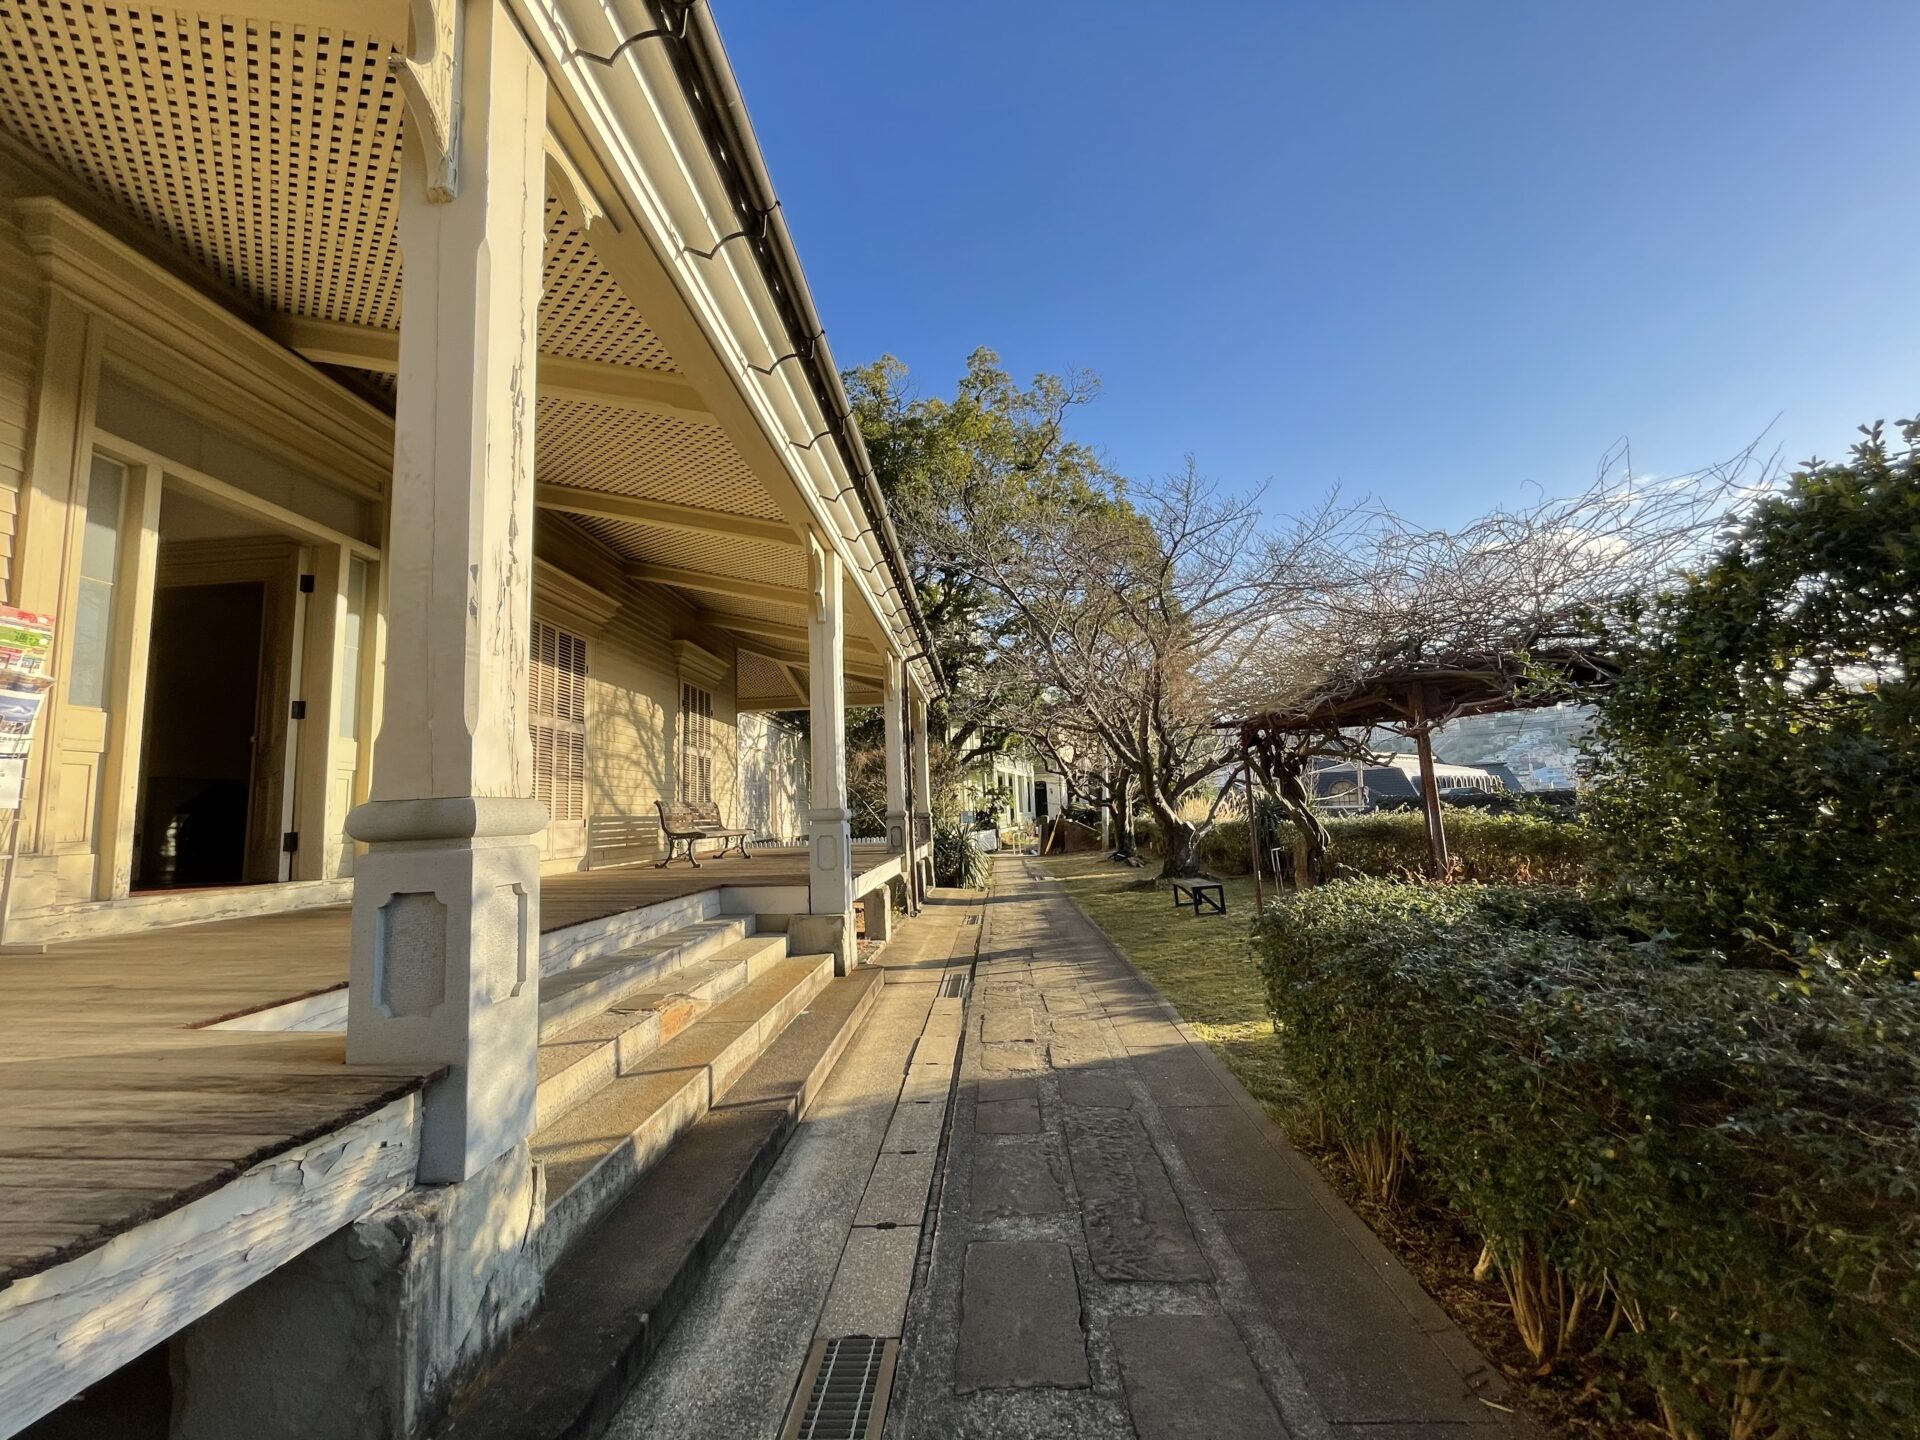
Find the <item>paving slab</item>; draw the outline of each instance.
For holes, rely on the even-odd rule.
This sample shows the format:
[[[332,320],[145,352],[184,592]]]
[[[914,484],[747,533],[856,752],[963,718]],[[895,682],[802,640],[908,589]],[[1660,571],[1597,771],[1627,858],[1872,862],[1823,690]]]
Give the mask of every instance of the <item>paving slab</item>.
[[[1313,1204],[1303,1177],[1269,1148],[1254,1121],[1236,1106],[1161,1106],[1161,1111],[1180,1153],[1213,1209],[1294,1208]]]
[[[978,1062],[982,1075],[1036,1075],[1044,1071],[1044,1065],[1035,1045],[1031,1043],[984,1043],[979,1047]]]
[[[1490,1413],[1438,1346],[1385,1288],[1352,1283],[1361,1259],[1334,1223],[1315,1207],[1300,1211],[1246,1210],[1222,1214],[1219,1220],[1284,1335],[1316,1400],[1331,1421],[1372,1426],[1396,1422],[1417,1424],[1486,1422]],[[1490,1368],[1481,1377],[1484,1389],[1497,1381]]]
[[[1138,1118],[1130,1111],[1111,1109],[1075,1109],[1066,1113],[1066,1131],[1074,1181],[1080,1193],[1084,1228],[1094,1270],[1104,1279],[1126,1281],[1204,1281],[1212,1276],[1162,1163]]]
[[[1042,1138],[1013,1137],[980,1146],[976,1152],[972,1180],[970,1214],[976,1221],[1057,1214],[1067,1209],[1068,1199]]]
[[[1060,1075],[1059,1089],[1062,1102],[1070,1106],[1130,1109],[1134,1103],[1133,1090],[1115,1070],[1109,1068],[1074,1072]]]
[[[990,1009],[985,1012],[982,1023],[982,1040],[986,1043],[1032,1042],[1035,1037],[1034,1017],[1024,1004],[1018,1008]]]
[[[966,1247],[959,1333],[953,1373],[954,1391],[962,1394],[983,1389],[1043,1387],[1082,1388],[1090,1386],[1079,1294],[1068,1246],[1056,1242],[980,1241]]]
[[[1111,1332],[1139,1440],[1287,1440],[1287,1433],[1231,1320],[1223,1314],[1150,1314],[1115,1317]]]
[[[988,1075],[981,1078],[978,1083],[978,1100],[984,1103],[1015,1101],[1039,1101],[1038,1075]]]
[[[923,1219],[937,1156],[931,1151],[913,1154],[885,1153],[878,1156],[854,1219],[855,1226],[871,1226],[885,1223],[918,1229]]]
[[[818,1323],[817,1336],[828,1338],[854,1335],[899,1337],[913,1277],[920,1232],[917,1226],[886,1229],[854,1228],[849,1238]]]
[[[882,1148],[886,1152],[929,1153],[937,1148],[944,1123],[944,1107],[938,1103],[928,1104],[902,1104],[897,1108],[889,1125]]]
[[[975,1127],[979,1135],[1030,1135],[1039,1133],[1042,1127],[1038,1102],[1034,1099],[983,1101],[976,1106]]]
[[[1160,1050],[1131,1057],[1132,1069],[1145,1085],[1156,1104],[1163,1107],[1231,1104],[1233,1098],[1203,1059],[1184,1043],[1180,1048]]]

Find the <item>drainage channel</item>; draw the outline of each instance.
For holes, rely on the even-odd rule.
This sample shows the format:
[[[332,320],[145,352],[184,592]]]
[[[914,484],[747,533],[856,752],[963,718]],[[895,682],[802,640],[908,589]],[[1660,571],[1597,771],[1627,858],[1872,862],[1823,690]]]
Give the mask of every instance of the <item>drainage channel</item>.
[[[806,1397],[805,1405],[794,1410],[782,1434],[782,1440],[878,1440],[883,1428],[900,1344],[899,1340],[858,1336],[815,1340],[796,1392]]]
[[[828,1296],[822,1321],[789,1405],[781,1440],[879,1440],[885,1424],[907,1303],[914,1288],[923,1283],[937,1204],[935,1194],[943,1173],[978,938],[962,930],[967,939],[949,957],[910,1057],[873,1175],[855,1213],[853,1230]],[[888,1314],[836,1307],[836,1296],[850,1267],[861,1277],[857,1288],[896,1292]],[[925,1154],[931,1161],[916,1204],[893,1185],[880,1184],[881,1170],[890,1159],[896,1166]],[[884,1329],[890,1322],[892,1334],[832,1334],[825,1331],[836,1324]],[[855,1262],[856,1244],[863,1245],[864,1260]],[[897,1245],[889,1237],[905,1231]]]

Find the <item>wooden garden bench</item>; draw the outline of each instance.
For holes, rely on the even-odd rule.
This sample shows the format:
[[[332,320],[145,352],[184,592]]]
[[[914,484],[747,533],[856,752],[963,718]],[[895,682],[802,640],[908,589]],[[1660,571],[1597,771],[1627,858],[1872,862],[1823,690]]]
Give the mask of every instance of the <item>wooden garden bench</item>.
[[[695,802],[692,807],[696,821],[706,837],[721,839],[725,842],[718,854],[724,857],[730,849],[736,849],[741,858],[750,858],[745,844],[750,834],[747,829],[727,826],[715,801]]]
[[[667,853],[655,868],[664,868],[674,860],[678,847],[684,845],[687,860],[695,868],[700,868],[695,847],[702,840],[719,839],[724,842],[719,854],[723,856],[731,849],[737,848],[741,858],[750,858],[745,843],[750,831],[726,826],[715,802],[669,802],[655,801],[660,817],[660,831],[667,841]]]
[[[1178,906],[1190,905],[1195,915],[1201,914],[1203,903],[1211,913],[1226,914],[1226,909],[1223,882],[1202,877],[1188,880],[1175,880],[1171,882],[1174,902]]]

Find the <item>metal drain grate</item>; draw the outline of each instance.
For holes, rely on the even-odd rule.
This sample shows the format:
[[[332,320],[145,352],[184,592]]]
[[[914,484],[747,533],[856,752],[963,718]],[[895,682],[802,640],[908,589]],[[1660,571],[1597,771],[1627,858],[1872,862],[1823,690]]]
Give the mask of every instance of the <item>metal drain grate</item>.
[[[881,1434],[898,1353],[899,1340],[856,1336],[815,1341],[796,1391],[795,1409],[782,1433],[782,1440],[873,1440]]]
[[[951,999],[962,998],[967,992],[968,978],[965,973],[957,973],[947,976],[942,982],[939,994],[940,998]]]

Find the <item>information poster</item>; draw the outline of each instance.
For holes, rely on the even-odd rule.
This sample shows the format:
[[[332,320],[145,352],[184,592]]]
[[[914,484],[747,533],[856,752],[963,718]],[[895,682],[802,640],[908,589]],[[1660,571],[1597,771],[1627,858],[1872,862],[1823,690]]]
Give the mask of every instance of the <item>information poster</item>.
[[[0,811],[17,812],[22,806],[27,765],[33,732],[51,682],[49,671],[54,627],[53,617],[0,605]]]

